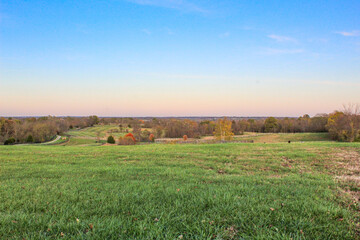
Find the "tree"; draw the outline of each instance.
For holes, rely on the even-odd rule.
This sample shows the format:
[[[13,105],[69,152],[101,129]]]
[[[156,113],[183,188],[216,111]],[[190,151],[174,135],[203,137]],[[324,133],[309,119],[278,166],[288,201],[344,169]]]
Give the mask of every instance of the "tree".
[[[4,145],[11,145],[15,144],[16,140],[14,138],[10,138],[4,142]]]
[[[307,114],[303,115],[303,116],[298,118],[297,122],[298,126],[298,131],[301,132],[306,132],[308,131],[310,126],[311,120],[310,116]]]
[[[326,126],[328,118],[328,115],[326,114],[319,115],[321,114],[319,114],[312,118],[311,117],[311,121],[309,130],[312,132],[325,132],[327,131]]]
[[[28,135],[27,139],[26,140],[27,143],[33,143],[34,141],[33,137],[31,136],[33,135]]]
[[[217,120],[215,128],[214,136],[219,140],[231,140],[233,135],[232,128],[231,129],[232,123],[232,122],[225,117],[222,119]]]
[[[164,128],[162,126],[158,125],[154,128],[153,127],[153,131],[156,138],[160,138],[163,137],[164,133]]]
[[[150,140],[150,133],[151,135],[150,131],[146,130],[142,131],[141,130],[140,137],[140,141],[145,142],[151,141]]]
[[[133,127],[133,132],[132,130],[133,135],[137,141],[140,141],[141,139],[141,128],[140,124],[134,124]]]
[[[351,142],[356,141],[360,141],[360,108],[356,105],[348,105],[350,106],[344,107],[344,111],[336,111],[329,115],[327,126],[329,132],[331,137],[336,140],[341,141],[346,141]]]
[[[156,141],[155,140],[155,138],[154,134],[150,134],[149,136],[149,140],[152,142]]]
[[[188,136],[186,135],[184,135],[183,138],[184,141],[187,141],[188,140]]]
[[[132,142],[136,143],[136,140],[133,134],[131,133],[129,133],[125,135],[125,137],[129,137],[134,141]]]
[[[91,116],[89,116],[88,123],[91,127],[92,126],[99,123],[99,118],[95,115]]]
[[[115,144],[115,140],[113,136],[111,134],[107,139],[107,143],[111,144]]]
[[[121,145],[135,145],[135,144],[134,140],[130,137],[129,137],[123,136],[125,137],[119,137],[119,139],[118,144]]]
[[[136,144],[136,140],[132,133],[130,133],[126,134],[124,137],[120,137],[119,140],[119,145],[134,145]]]
[[[278,124],[277,119],[273,117],[270,117],[266,119],[265,122],[264,128],[266,133],[272,132],[272,133],[276,132],[277,128],[278,128]]]

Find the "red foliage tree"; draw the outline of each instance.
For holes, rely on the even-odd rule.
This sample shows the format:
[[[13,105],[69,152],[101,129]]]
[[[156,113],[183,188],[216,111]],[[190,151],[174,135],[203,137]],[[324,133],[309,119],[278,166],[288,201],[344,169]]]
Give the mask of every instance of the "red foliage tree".
[[[126,137],[131,137],[135,144],[136,142],[136,140],[133,134],[131,133],[129,133],[124,136]]]
[[[154,142],[154,138],[155,140],[154,134],[150,134],[149,136],[149,140],[152,142]]]

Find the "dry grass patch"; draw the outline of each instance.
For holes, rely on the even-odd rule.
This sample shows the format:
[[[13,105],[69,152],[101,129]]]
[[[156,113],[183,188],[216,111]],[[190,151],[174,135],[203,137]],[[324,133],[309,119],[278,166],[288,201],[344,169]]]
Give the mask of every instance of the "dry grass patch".
[[[342,184],[344,188],[344,192],[348,194],[352,199],[352,204],[359,207],[360,201],[360,156],[359,152],[352,149],[340,149],[339,151],[333,154],[334,162],[336,168],[338,168],[338,174],[335,178]]]

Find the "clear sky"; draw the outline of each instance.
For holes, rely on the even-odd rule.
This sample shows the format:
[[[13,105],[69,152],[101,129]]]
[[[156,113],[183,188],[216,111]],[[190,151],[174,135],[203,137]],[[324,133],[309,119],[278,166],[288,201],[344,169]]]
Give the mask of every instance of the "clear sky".
[[[220,0],[88,0],[84,1],[54,0],[49,1],[25,0],[0,0],[0,115],[86,115],[95,114],[101,116],[192,116],[206,115],[269,116],[297,116],[305,114],[328,113],[348,103],[360,103],[360,0],[318,0],[314,1],[292,0]]]

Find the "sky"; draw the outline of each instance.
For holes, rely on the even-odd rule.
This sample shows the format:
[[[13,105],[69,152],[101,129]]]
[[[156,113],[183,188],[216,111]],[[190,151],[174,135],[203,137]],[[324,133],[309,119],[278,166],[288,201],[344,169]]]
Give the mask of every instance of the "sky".
[[[45,115],[68,116],[85,116],[95,114],[99,116],[287,116],[294,117],[306,114],[329,113],[349,103],[360,103],[360,0],[318,0],[314,1],[292,0],[121,0],[54,0],[50,1],[26,0],[0,0],[0,116],[34,116]]]

